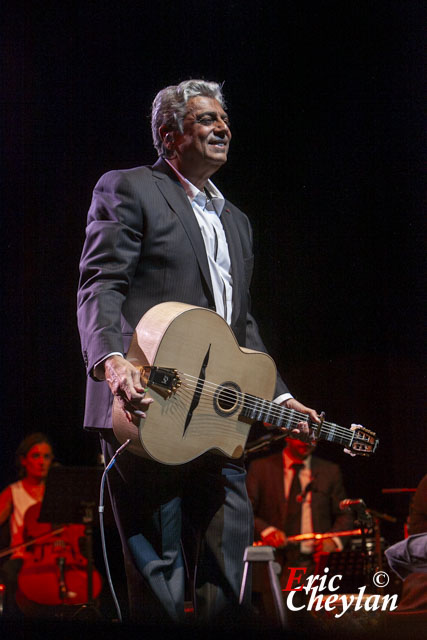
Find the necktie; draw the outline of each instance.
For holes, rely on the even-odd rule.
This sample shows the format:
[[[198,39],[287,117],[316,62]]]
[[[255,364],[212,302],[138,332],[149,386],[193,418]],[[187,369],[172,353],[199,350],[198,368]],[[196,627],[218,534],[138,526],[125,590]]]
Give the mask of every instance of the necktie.
[[[301,463],[294,463],[290,466],[294,471],[294,473],[287,501],[287,506],[285,522],[285,532],[287,536],[295,535],[300,533],[301,525],[301,502],[298,502],[297,498],[301,493],[301,485],[299,477],[299,472],[305,466]]]

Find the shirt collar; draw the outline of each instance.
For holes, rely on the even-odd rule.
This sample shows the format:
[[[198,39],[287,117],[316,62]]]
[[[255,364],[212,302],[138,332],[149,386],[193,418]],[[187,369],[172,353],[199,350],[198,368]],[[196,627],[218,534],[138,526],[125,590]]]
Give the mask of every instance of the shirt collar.
[[[285,470],[288,471],[291,467],[294,462],[298,462],[288,455],[285,447],[283,450],[283,462]],[[305,469],[310,469],[311,467],[311,454],[305,458],[305,459],[299,462],[303,464]]]
[[[209,179],[206,186],[209,196],[209,198],[206,193],[201,191],[179,172],[170,162],[167,158],[163,158],[168,164],[177,176],[183,187],[191,203],[194,203],[205,209],[210,201],[214,209],[218,216],[221,215],[225,202],[224,197],[217,187]]]

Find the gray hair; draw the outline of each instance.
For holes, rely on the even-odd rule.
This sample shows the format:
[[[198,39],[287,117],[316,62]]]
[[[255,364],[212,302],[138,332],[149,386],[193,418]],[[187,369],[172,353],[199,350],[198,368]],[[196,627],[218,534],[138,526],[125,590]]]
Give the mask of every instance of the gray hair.
[[[188,101],[193,97],[202,96],[214,98],[225,108],[225,103],[222,91],[222,87],[218,83],[201,80],[192,79],[181,82],[178,86],[171,85],[161,90],[156,96],[152,104],[151,119],[152,134],[154,146],[160,156],[162,155],[167,156],[168,152],[164,145],[158,129],[164,124],[171,131],[177,130],[183,133],[183,121],[186,114],[186,106]]]

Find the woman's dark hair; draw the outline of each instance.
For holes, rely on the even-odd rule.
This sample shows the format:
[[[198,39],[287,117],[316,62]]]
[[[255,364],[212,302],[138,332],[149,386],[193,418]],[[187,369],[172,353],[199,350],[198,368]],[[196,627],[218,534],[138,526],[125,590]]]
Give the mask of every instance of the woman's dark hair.
[[[15,459],[16,465],[18,469],[18,474],[19,478],[24,477],[26,471],[21,462],[21,458],[26,456],[33,446],[43,443],[48,444],[52,449],[52,444],[48,436],[41,432],[37,432],[28,435],[23,439],[19,445],[15,455]]]

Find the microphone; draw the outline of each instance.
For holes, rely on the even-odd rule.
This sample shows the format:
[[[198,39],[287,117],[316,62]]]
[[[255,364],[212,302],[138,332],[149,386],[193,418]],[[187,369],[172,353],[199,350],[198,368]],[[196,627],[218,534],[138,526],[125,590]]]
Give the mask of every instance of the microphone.
[[[353,507],[366,509],[366,506],[363,499],[345,499],[340,501],[339,506],[340,510],[345,510],[350,507]]]

